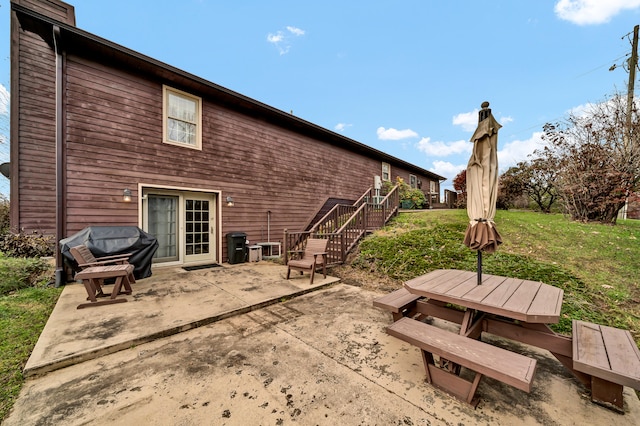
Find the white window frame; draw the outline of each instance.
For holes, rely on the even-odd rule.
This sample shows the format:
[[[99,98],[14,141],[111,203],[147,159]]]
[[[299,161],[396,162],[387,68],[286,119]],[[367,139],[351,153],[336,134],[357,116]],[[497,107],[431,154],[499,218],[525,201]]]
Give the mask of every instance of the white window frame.
[[[417,185],[418,180],[416,175],[410,174],[409,177],[410,184],[410,188],[415,189],[418,187]]]
[[[385,181],[391,181],[391,167],[389,163],[383,162],[382,163],[382,180]],[[386,172],[385,170],[386,168]]]
[[[218,233],[222,228],[223,219],[222,214],[222,192],[214,189],[160,185],[141,182],[138,185],[138,194],[145,194],[138,199],[138,226],[148,232],[147,215],[148,207],[146,194],[171,195],[175,195],[179,197],[179,205],[182,207],[185,194],[206,194],[211,195],[214,199],[215,205],[212,205],[211,210],[215,209],[216,223],[216,234],[214,238],[210,240],[210,244],[215,244],[215,262],[222,263],[222,250],[223,240]],[[171,262],[153,263],[151,268],[170,266],[185,265],[185,255],[182,249],[184,246],[184,209],[179,207],[178,211],[178,216],[179,230],[178,234],[179,260]]]
[[[168,86],[163,85],[163,143],[199,150],[202,150],[202,100],[201,98]],[[168,94],[170,94],[193,101],[196,105],[196,120],[190,123],[196,126],[195,144],[193,145],[183,142],[173,140],[169,140],[167,124],[170,117],[168,116],[169,112],[168,104],[169,98]]]

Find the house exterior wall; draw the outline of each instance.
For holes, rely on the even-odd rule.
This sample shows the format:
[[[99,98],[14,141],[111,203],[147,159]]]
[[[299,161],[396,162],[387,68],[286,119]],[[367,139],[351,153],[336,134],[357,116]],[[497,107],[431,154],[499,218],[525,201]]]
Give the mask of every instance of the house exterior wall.
[[[145,61],[146,68],[127,62],[140,59],[115,60],[111,56],[85,50],[86,46],[66,48],[73,44],[72,35],[62,34],[57,78],[55,45],[45,31],[21,27],[14,12],[12,16],[12,66],[18,77],[12,80],[12,100],[16,99],[16,121],[12,121],[12,226],[28,232],[38,231],[64,238],[92,225],[141,225],[141,187],[181,188],[218,194],[220,226],[216,233],[218,241],[222,240],[219,262],[226,260],[225,234],[234,231],[246,232],[250,242],[267,241],[268,231],[272,241],[281,241],[284,229],[302,230],[316,214],[328,198],[357,200],[374,182],[374,176],[381,176],[382,161],[390,164],[392,182],[399,176],[408,181],[410,174],[417,175],[425,192],[429,191],[429,181],[434,180],[439,193],[438,177],[413,166],[409,171],[406,163],[344,139],[340,136],[272,110],[262,113],[260,105],[237,101],[209,86],[170,69],[156,70]],[[202,101],[202,150],[163,143],[163,85],[200,97]],[[131,189],[134,202],[123,202],[124,188]],[[220,202],[227,196],[233,197],[235,204],[232,208]],[[61,132],[56,136],[56,110]],[[62,90],[56,99],[56,80]],[[75,20],[64,14],[67,24]],[[61,173],[56,179],[56,163]],[[41,0],[47,5],[53,0]]]
[[[131,188],[135,200],[137,183],[217,190],[233,197],[235,205],[224,217],[223,228],[248,232],[250,239],[258,240],[261,227],[266,227],[266,211],[271,210],[271,227],[279,233],[285,228],[301,229],[328,197],[356,199],[373,183],[373,176],[380,173],[381,162],[239,113],[218,104],[214,100],[203,96],[203,139],[201,151],[162,143],[162,84],[173,84],[169,81],[152,81],[147,78],[68,54],[66,67],[66,142],[67,232],[71,234],[87,226],[98,223],[136,225],[138,221],[137,204],[121,202],[123,188]],[[394,177],[407,172],[392,166]]]
[[[29,232],[36,231],[52,234],[55,230],[55,207],[56,199],[55,176],[56,161],[55,148],[55,109],[55,54],[47,44],[34,33],[22,30],[15,15],[12,15],[11,23],[12,29],[11,63],[12,71],[11,98],[11,160],[12,164],[11,181],[11,205],[20,207],[11,209],[12,230]]]
[[[301,230],[329,197],[355,200],[373,184],[373,177],[380,174],[381,160],[364,156],[351,151],[242,114],[220,105],[215,100],[203,96],[203,134],[202,151],[162,143],[162,83],[172,85],[171,81],[151,81],[147,78],[73,56],[68,56],[66,88],[67,232],[72,233],[92,224],[138,224],[137,204],[122,202],[122,188],[133,188],[134,199],[141,194],[134,192],[139,182],[150,185],[216,190],[233,197],[235,204],[232,208],[223,206],[222,234],[235,229],[246,232],[250,241],[265,240],[267,231],[267,211],[271,211],[270,220],[270,233],[279,238],[285,228],[292,230]],[[392,164],[391,170],[393,181],[399,175],[408,180],[409,172]],[[423,182],[429,182],[428,176],[418,175]]]

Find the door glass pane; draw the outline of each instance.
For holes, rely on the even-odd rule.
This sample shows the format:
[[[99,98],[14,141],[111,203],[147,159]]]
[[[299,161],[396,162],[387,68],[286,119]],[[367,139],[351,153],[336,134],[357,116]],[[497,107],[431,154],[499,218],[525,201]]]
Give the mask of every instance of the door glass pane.
[[[185,251],[187,255],[194,254],[209,254],[209,202],[201,200],[185,200],[186,235],[185,242],[186,246]]]
[[[149,195],[147,199],[148,201],[148,229],[150,234],[157,238],[159,245],[158,249],[154,255],[154,260],[159,262],[177,260],[178,256],[177,251],[177,215],[178,197],[154,195]]]

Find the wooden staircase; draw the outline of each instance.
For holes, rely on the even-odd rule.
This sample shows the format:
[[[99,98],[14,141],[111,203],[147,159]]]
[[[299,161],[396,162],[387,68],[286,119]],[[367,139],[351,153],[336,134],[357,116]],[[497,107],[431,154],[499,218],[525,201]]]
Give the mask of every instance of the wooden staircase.
[[[290,251],[303,249],[307,239],[311,237],[316,238],[325,238],[329,240],[327,248],[328,255],[327,264],[332,265],[344,263],[347,255],[366,234],[382,227],[399,212],[399,195],[398,186],[394,186],[384,198],[376,197],[373,188],[369,188],[353,205],[337,204],[314,225],[307,231],[292,232],[287,230],[284,231],[284,246],[283,250],[286,264]]]

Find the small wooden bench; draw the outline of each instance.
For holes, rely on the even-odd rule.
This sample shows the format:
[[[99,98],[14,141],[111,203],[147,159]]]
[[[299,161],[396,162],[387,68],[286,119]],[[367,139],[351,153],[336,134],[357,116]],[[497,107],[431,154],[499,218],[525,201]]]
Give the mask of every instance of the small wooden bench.
[[[572,325],[573,331],[573,366],[575,370],[582,372],[591,376],[591,395],[592,401],[623,412],[623,386],[627,386],[640,391],[640,351],[629,331],[582,321],[574,320]]]
[[[404,316],[413,316],[415,313],[416,301],[422,297],[411,293],[404,287],[378,298],[373,301],[373,306],[390,311],[395,322]]]
[[[478,399],[474,397],[480,378],[484,375],[524,391],[530,392],[536,367],[536,360],[495,346],[441,329],[404,316],[387,328],[387,333],[416,346],[421,350],[427,376],[427,382],[447,392],[457,398],[475,407]],[[443,359],[455,363],[475,372],[475,376],[472,382],[436,366],[433,354],[440,358],[439,363],[441,368]]]
[[[134,265],[130,264],[115,264],[117,265],[98,266],[94,266],[86,268],[76,274],[75,279],[82,280],[88,295],[88,299],[91,303],[84,303],[77,306],[77,309],[102,305],[127,302],[125,298],[117,299],[117,296],[121,294],[132,294],[131,282],[129,277],[133,277]],[[108,278],[115,278],[115,282],[109,299],[103,300],[97,300],[97,297],[104,297],[102,290],[101,281]],[[121,291],[123,285],[125,290]]]

